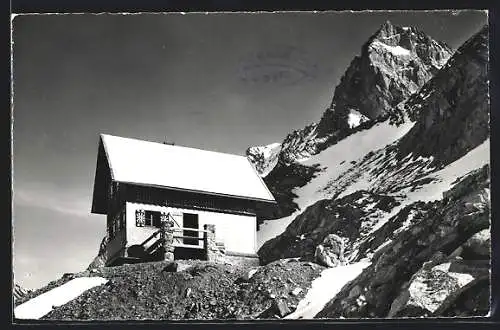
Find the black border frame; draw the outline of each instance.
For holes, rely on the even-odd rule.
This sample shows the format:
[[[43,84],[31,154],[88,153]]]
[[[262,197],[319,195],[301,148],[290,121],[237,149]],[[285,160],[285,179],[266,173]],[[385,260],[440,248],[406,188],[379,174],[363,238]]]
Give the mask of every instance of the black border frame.
[[[447,328],[457,327],[482,329],[491,327],[500,322],[500,244],[496,239],[500,226],[497,220],[497,212],[495,194],[496,174],[498,166],[495,152],[498,148],[498,140],[496,131],[500,89],[499,81],[500,75],[497,59],[500,39],[498,16],[500,12],[500,2],[493,0],[489,1],[483,0],[468,1],[464,0],[418,1],[403,0],[399,1],[362,1],[352,0],[344,2],[337,2],[325,0],[284,0],[280,1],[242,0],[167,0],[163,2],[152,0],[10,0],[7,32],[9,59],[11,55],[10,48],[10,13],[20,14],[25,13],[72,13],[169,12],[182,11],[186,12],[249,11],[278,11],[373,10],[421,10],[444,9],[485,9],[489,10],[490,56],[490,136],[491,140],[492,232],[492,295],[491,318],[421,319],[409,319],[387,320],[372,319],[350,320],[321,320],[263,321],[259,320],[250,322],[230,321],[205,321],[133,322],[62,322],[58,321],[32,322],[16,321],[12,319],[12,308],[10,296],[3,309],[8,324],[23,326],[58,327],[70,325],[96,328],[133,327],[146,328],[172,326],[178,328],[200,327],[210,329],[215,326],[223,328],[249,328],[302,327],[307,326],[310,330],[327,326],[345,328],[354,327],[362,329],[370,329],[374,327],[415,329],[420,327]],[[7,164],[8,175],[5,176],[9,199],[6,210],[7,218],[11,218],[12,211],[11,122],[11,62],[9,61],[8,77],[8,111],[4,111],[8,127],[2,131],[7,135],[7,152],[9,156],[4,158]],[[12,240],[12,222],[3,221],[9,234],[8,245],[3,251],[7,251],[7,256],[12,264],[11,244]],[[11,292],[12,284],[12,268],[6,281],[2,281],[7,287],[7,292]]]

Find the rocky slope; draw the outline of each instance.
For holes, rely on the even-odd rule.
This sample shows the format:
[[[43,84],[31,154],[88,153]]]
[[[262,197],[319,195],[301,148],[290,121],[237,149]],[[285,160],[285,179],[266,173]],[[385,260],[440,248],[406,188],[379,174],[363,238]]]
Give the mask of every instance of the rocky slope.
[[[103,285],[90,289],[77,298],[62,306],[57,307],[42,319],[47,320],[162,320],[197,319],[201,320],[214,319],[241,319],[280,318],[292,312],[310,287],[311,283],[325,267],[292,259],[279,261],[262,267],[246,268],[225,264],[218,264],[196,260],[179,261],[177,271],[172,271],[166,262],[157,262],[115,267],[102,267],[69,276],[60,281],[59,285],[73,278],[85,276],[101,276],[109,281]]]
[[[376,119],[391,112],[393,108],[426,83],[446,62],[452,53],[451,49],[445,44],[435,40],[416,28],[395,26],[386,21],[381,27],[363,46],[360,55],[355,57],[346,71],[335,91],[331,102],[318,123],[313,123],[300,130],[295,130],[286,137],[281,144],[281,148],[277,163],[274,153],[270,159],[261,156],[256,163],[256,168],[264,168],[268,171],[278,165],[285,165],[297,160],[303,160],[323,150],[352,133],[352,129],[369,120]]]
[[[266,214],[267,220],[289,216],[299,209],[293,201],[295,197],[293,192],[315,177],[309,173],[317,172],[310,166],[306,169],[304,161],[354,134],[368,129],[389,118],[396,123],[401,123],[401,111],[396,110],[412,93],[419,90],[446,62],[452,54],[451,48],[433,39],[417,29],[412,27],[393,26],[390,22],[386,22],[363,46],[360,55],[354,58],[335,90],[331,103],[318,123],[313,123],[300,130],[295,130],[286,137],[281,144],[278,155],[272,153],[272,158],[266,158],[262,153],[256,162],[256,157],[251,158],[258,169],[266,168],[260,172],[271,191],[277,198],[279,210],[270,215]],[[307,173],[300,180],[296,180],[297,172]],[[266,219],[258,219],[260,224]],[[297,181],[297,185],[292,184]]]
[[[471,291],[484,294],[485,286],[465,286],[473,281],[488,281],[490,268],[489,243],[490,210],[489,199],[489,166],[485,166],[460,181],[454,188],[447,192],[443,200],[415,205],[408,206],[417,212],[401,212],[389,220],[380,230],[387,233],[388,242],[376,252],[371,260],[371,264],[361,275],[344,287],[340,292],[316,317],[366,317],[441,316],[454,309],[453,314],[462,316],[485,315],[489,312],[489,299],[483,300],[476,306],[477,310],[451,307],[460,303],[460,299],[467,291],[470,296]],[[474,253],[469,254],[465,252],[471,245],[473,240],[480,248]],[[402,231],[394,231],[394,228],[407,227]],[[486,234],[479,234],[486,229]]]
[[[311,162],[318,161],[321,171],[300,189],[294,190],[299,196],[294,199],[306,207],[290,216],[288,225],[283,233],[263,244],[258,253],[264,263],[285,257],[299,257],[320,262],[325,259],[325,254],[318,257],[317,250],[332,233],[345,241],[342,256],[348,263],[371,262],[371,266],[364,270],[361,275],[348,285],[319,313],[317,317],[386,317],[438,315],[484,315],[488,309],[489,300],[478,301],[479,297],[488,297],[489,279],[489,129],[487,75],[487,29],[483,29],[466,42],[445,66],[414,95],[397,106],[387,120],[375,125],[366,131],[356,133],[311,158]],[[347,163],[343,160],[335,165],[331,164],[363,135],[370,138],[380,137],[378,129],[389,134],[392,129],[400,136],[382,148],[373,149],[357,159]],[[477,309],[470,308],[472,301],[479,302]]]
[[[402,158],[411,153],[415,156],[429,157],[433,156],[437,164],[444,165],[448,164],[461,157],[487,138],[489,134],[489,109],[488,78],[488,34],[487,25],[484,28],[459,48],[443,69],[438,72],[435,77],[424,86],[420,92],[413,95],[402,107],[404,111],[415,117],[417,123],[407,135],[400,141],[398,158]]]
[[[483,29],[461,47],[446,66],[417,93],[394,108],[385,124],[386,117],[379,117],[378,122],[382,121],[386,127],[387,132],[394,129],[389,126],[401,127],[401,140],[395,139],[384,148],[370,150],[350,166],[340,163],[345,171],[325,171],[325,175],[317,172],[316,176],[330,176],[328,184],[315,187],[324,192],[324,196],[329,198],[363,189],[384,193],[395,193],[425,180],[429,183],[436,179],[428,174],[455,161],[485,141],[489,134],[488,94],[487,83],[487,30]],[[277,196],[284,195],[290,200],[285,205],[293,205],[297,188],[290,186],[283,190],[279,182],[266,178],[266,182]],[[267,177],[290,178],[289,171],[276,168]],[[312,156],[311,161],[320,160],[316,168],[335,166],[324,162],[336,161],[332,157],[325,159]],[[379,123],[368,126],[368,123],[361,125],[369,127],[365,134],[375,139],[382,138],[374,132]],[[334,145],[318,155],[332,153],[331,150],[343,147]],[[288,215],[293,213],[294,209],[290,207],[279,215]],[[361,134],[359,130],[349,135],[354,138]],[[306,177],[307,182],[302,182],[302,186],[311,182],[311,177]],[[300,166],[309,166],[311,162],[305,161]],[[349,148],[357,148],[353,143]],[[341,154],[333,152],[336,157]],[[349,152],[345,147],[344,152]]]

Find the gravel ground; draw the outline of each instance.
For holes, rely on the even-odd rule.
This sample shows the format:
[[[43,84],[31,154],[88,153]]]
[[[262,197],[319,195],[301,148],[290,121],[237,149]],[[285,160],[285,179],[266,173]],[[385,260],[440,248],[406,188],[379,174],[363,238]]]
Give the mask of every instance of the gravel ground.
[[[155,262],[115,267],[105,267],[76,274],[72,277],[88,276],[100,276],[110,279],[107,283],[84,292],[81,296],[66,304],[56,308],[44,317],[45,320],[118,320],[213,319],[240,319],[277,318],[276,302],[279,301],[293,311],[309,289],[313,280],[319,276],[324,267],[308,262],[304,262],[285,258],[264,266],[247,268],[226,264],[216,264],[198,260],[178,261],[178,272],[165,271],[166,262]],[[71,277],[50,283],[54,287],[68,281]],[[250,270],[254,270],[253,276],[249,278]],[[41,293],[43,289],[36,291]]]

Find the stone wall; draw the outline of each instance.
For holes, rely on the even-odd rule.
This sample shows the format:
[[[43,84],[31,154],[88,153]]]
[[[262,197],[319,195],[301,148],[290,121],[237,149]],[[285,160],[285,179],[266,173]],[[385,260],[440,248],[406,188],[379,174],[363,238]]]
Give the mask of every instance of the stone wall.
[[[229,264],[245,267],[253,267],[258,266],[260,265],[258,256],[257,255],[253,256],[236,254],[231,254],[231,252],[227,252],[229,253],[224,254],[221,261],[227,263],[231,263]]]

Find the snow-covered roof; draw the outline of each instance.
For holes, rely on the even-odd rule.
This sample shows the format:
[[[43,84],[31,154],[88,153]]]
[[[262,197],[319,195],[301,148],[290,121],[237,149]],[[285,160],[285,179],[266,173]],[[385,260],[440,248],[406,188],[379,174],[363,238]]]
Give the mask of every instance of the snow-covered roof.
[[[101,139],[109,165],[112,179],[117,182],[127,183],[177,189],[274,202],[273,196],[248,159],[243,156],[185,147],[116,136],[101,134]]]

